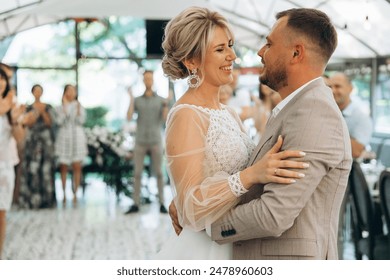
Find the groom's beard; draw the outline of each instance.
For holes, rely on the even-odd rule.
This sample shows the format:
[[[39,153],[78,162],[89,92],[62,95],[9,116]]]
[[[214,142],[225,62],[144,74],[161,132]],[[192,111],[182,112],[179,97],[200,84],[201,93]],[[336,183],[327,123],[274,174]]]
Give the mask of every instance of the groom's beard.
[[[267,66],[264,74],[260,76],[260,82],[266,85],[272,89],[276,91],[278,91],[282,88],[286,87],[288,85],[287,78],[287,74],[286,67],[283,63],[281,59],[276,60],[276,61],[274,66]]]

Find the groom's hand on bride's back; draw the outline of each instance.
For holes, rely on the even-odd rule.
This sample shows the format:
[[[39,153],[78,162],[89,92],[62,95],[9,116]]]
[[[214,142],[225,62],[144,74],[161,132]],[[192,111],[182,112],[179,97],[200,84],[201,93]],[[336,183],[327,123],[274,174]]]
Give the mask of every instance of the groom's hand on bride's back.
[[[179,235],[183,229],[179,223],[176,206],[175,205],[173,199],[169,207],[169,214],[171,218],[172,222],[172,224],[177,235]]]

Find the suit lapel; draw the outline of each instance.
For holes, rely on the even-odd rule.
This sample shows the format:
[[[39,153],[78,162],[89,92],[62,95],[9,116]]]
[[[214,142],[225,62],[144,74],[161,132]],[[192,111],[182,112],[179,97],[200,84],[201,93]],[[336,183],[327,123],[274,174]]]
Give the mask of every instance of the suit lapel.
[[[261,138],[259,143],[252,154],[248,164],[248,166],[251,166],[253,164],[257,157],[260,151],[264,145],[266,143],[270,140],[275,133],[276,128],[279,126],[278,122],[280,122],[281,121],[277,121],[276,118],[270,118],[266,125],[265,132]]]
[[[254,164],[254,162],[256,159],[260,151],[263,146],[272,136],[273,135],[268,135],[267,140],[264,134],[261,138],[261,140],[253,152],[247,166],[248,167]]]
[[[264,134],[261,138],[259,143],[252,154],[250,159],[248,165],[249,166],[253,165],[260,153],[265,143],[266,143],[273,137],[280,126],[285,117],[289,114],[289,111],[293,110],[294,105],[303,95],[311,90],[315,87],[322,86],[326,86],[322,79],[317,79],[319,80],[314,81],[305,87],[291,100],[286,105],[279,113],[276,117],[270,117],[267,123]]]

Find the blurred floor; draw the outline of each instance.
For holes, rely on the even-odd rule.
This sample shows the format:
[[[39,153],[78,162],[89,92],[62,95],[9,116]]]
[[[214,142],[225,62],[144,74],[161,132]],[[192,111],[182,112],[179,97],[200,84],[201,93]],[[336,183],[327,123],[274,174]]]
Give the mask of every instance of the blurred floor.
[[[73,259],[82,260],[119,260],[136,259],[140,260],[149,259],[156,253],[169,235],[174,234],[169,216],[165,214],[160,214],[158,201],[155,195],[157,191],[152,178],[149,189],[152,194],[152,203],[142,205],[139,213],[128,215],[123,214],[131,204],[131,199],[123,197],[118,201],[113,191],[108,189],[100,179],[94,178],[87,178],[87,187],[83,197],[80,190],[78,204],[74,207],[71,201],[72,193],[67,193],[68,200],[66,204],[62,204],[62,191],[58,180],[57,185],[57,192],[58,206],[54,209],[32,210],[18,210],[14,208],[7,215],[7,234],[3,258],[13,260],[69,260]],[[354,259],[354,251],[352,243],[344,242],[344,259]],[[165,189],[166,205],[168,206],[172,198],[170,189],[167,185]]]
[[[57,195],[58,205],[56,209],[29,210],[18,210],[14,208],[7,214],[7,233],[3,257],[7,259],[20,260],[66,260],[75,259],[90,260],[97,259],[101,260],[150,259],[159,248],[168,235],[173,234],[169,215],[160,213],[157,198],[152,194],[152,203],[143,205],[139,213],[128,215],[123,214],[131,204],[131,199],[123,197],[118,203],[114,191],[107,189],[105,184],[98,179],[88,179],[84,197],[79,192],[79,201],[75,207],[72,202],[72,194],[67,192],[68,201],[66,205],[62,205],[62,189],[57,187]],[[171,199],[169,187],[165,188],[167,206]],[[57,182],[56,186],[60,186],[60,182]]]

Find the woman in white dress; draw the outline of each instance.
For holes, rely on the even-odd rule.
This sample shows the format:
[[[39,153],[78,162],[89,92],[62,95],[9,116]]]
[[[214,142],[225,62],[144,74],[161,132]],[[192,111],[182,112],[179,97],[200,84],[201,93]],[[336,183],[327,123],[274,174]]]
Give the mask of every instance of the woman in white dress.
[[[4,70],[0,67],[0,261],[2,258],[2,253],[6,232],[6,214],[10,209],[12,201],[15,183],[15,176],[14,167],[19,161],[17,150],[17,140],[19,144],[23,140],[24,134],[24,129],[22,126],[22,119],[25,108],[16,106],[13,102],[14,96],[14,92],[11,87],[8,76]]]
[[[219,245],[211,240],[204,230],[237,203],[239,197],[257,183],[275,182],[289,184],[299,178],[299,173],[285,168],[303,168],[303,163],[286,159],[290,157],[303,157],[299,151],[286,151],[277,153],[282,145],[282,138],[265,157],[254,165],[246,168],[251,154],[255,146],[247,134],[237,114],[230,108],[219,102],[219,87],[232,82],[233,63],[236,57],[233,47],[234,38],[225,18],[218,13],[199,7],[191,7],[182,12],[168,23],[165,29],[163,48],[165,53],[162,65],[165,74],[172,79],[180,79],[188,77],[188,89],[172,108],[167,119],[166,136],[166,155],[171,182],[175,190],[174,204],[177,209],[178,218],[183,230],[179,236],[171,238],[157,255],[155,259],[231,259],[232,244]]]

